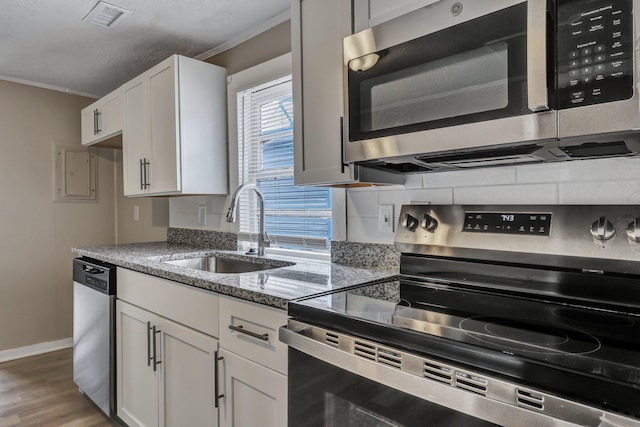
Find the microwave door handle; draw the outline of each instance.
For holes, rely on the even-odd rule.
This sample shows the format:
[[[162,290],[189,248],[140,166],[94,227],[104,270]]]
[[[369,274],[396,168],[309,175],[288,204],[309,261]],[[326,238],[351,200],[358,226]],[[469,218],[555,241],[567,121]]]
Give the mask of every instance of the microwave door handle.
[[[547,55],[546,6],[546,2],[538,0],[528,0],[527,5],[527,78],[528,108],[533,112],[549,110],[548,96],[547,73]]]

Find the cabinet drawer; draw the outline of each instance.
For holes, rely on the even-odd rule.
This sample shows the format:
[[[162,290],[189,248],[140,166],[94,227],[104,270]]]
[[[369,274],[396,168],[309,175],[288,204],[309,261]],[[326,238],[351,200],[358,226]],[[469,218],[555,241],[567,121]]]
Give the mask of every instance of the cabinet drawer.
[[[225,296],[220,296],[220,346],[252,361],[286,375],[287,371],[287,346],[278,340],[278,328],[286,324],[287,316],[286,311]]]
[[[117,298],[165,317],[214,337],[218,337],[218,295],[210,291],[204,290],[146,274],[118,267],[117,272]]]

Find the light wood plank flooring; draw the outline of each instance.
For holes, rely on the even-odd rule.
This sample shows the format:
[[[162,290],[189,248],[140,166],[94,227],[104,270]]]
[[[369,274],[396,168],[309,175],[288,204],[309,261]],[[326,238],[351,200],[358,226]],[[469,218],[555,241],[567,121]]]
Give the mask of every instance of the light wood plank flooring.
[[[72,378],[72,349],[67,349],[31,357],[0,363],[0,427],[25,426],[56,426],[75,427],[108,426],[112,425],[99,409],[80,393]]]

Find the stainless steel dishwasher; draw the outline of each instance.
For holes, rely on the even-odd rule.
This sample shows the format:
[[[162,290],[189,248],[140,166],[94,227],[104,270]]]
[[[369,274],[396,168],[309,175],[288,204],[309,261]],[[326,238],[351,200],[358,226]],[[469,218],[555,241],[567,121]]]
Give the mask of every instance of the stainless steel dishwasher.
[[[84,257],[73,259],[73,290],[74,294],[73,311],[74,316],[73,327],[73,378],[80,390],[108,416],[115,415],[115,311],[116,273],[114,265]]]

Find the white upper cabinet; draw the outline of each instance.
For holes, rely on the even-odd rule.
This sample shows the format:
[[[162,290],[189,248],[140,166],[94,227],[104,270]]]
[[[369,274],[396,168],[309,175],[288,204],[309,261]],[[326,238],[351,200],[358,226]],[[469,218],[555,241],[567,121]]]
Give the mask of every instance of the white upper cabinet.
[[[296,185],[338,185],[367,182],[398,184],[404,181],[400,175],[345,165],[343,155],[343,144],[346,140],[344,120],[344,107],[343,38],[352,33],[352,13],[351,2],[340,0],[292,0],[291,9],[294,113],[294,176]]]
[[[123,101],[121,87],[85,108],[81,112],[81,139],[82,145],[91,145],[99,143],[122,133],[123,127]],[[120,141],[116,142],[119,146]]]
[[[418,9],[440,1],[441,0],[395,0],[391,1],[387,0],[354,0],[354,10],[353,14],[354,20],[354,32],[358,32],[371,27]]]
[[[196,194],[227,194],[226,91],[226,72],[224,68],[178,55],[174,55],[122,86],[124,110],[123,151],[124,195],[129,196]]]
[[[342,152],[343,88],[342,39],[351,33],[351,2],[340,0],[293,0],[291,6],[293,77],[294,119],[295,181],[297,185],[344,183],[354,182],[348,167],[343,164]]]

